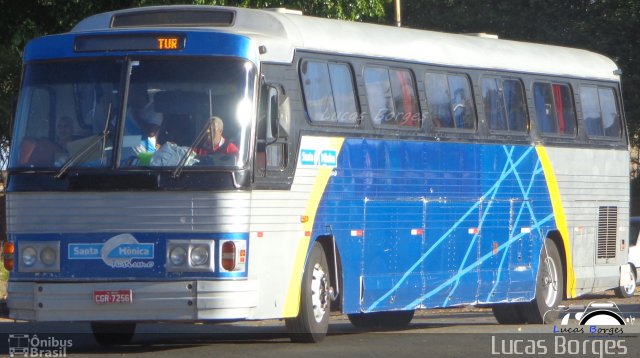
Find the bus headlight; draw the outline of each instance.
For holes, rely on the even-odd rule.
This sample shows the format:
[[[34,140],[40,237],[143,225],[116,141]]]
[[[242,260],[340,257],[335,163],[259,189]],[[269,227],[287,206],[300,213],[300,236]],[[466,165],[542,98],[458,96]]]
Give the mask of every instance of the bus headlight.
[[[57,260],[57,255],[54,249],[50,247],[44,247],[40,252],[40,261],[46,266],[51,266],[55,264]]]
[[[37,252],[35,248],[31,246],[27,246],[29,247],[25,247],[22,251],[22,255],[21,256],[22,262],[25,266],[30,267],[34,265],[36,263],[37,259]]]
[[[213,249],[215,244],[215,240],[197,240],[169,240],[167,243],[167,257],[165,266],[167,272],[215,272]]]
[[[180,246],[178,246],[171,249],[169,257],[170,257],[170,261],[173,266],[183,266],[186,262],[187,257],[187,253],[186,249]]]
[[[59,260],[60,245],[60,241],[43,241],[31,242],[25,242],[25,246],[20,248],[20,253],[18,265],[18,272],[60,272],[60,258]]]
[[[192,248],[190,255],[191,263],[194,266],[200,266],[204,265],[208,263],[209,256],[208,252],[209,248],[205,246],[199,246]]]

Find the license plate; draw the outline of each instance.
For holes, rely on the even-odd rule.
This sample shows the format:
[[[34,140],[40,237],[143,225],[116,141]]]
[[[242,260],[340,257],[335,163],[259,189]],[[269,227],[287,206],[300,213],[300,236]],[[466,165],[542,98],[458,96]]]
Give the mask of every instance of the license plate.
[[[94,302],[100,304],[126,304],[132,302],[132,290],[101,290],[95,291],[93,293]]]

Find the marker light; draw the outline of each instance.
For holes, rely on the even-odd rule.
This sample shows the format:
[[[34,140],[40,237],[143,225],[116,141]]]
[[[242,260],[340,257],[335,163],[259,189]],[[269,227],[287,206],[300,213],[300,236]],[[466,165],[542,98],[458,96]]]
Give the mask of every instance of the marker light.
[[[232,271],[236,266],[236,247],[234,241],[227,241],[222,244],[221,257],[221,264],[224,269],[228,271]]]
[[[14,255],[15,247],[13,243],[11,242],[5,242],[3,246],[3,264],[5,269],[9,271],[12,271],[14,267]]]
[[[15,251],[15,247],[13,243],[11,242],[5,242],[3,246],[3,254],[8,255],[13,255]]]

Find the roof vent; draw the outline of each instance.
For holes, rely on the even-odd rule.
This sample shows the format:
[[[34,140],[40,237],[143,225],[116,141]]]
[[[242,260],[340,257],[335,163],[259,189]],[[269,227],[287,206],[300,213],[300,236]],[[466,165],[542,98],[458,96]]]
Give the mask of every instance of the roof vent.
[[[279,13],[284,14],[299,15],[303,15],[303,13],[301,10],[297,10],[284,8],[266,8],[265,10]]]
[[[157,9],[118,13],[114,14],[111,20],[111,28],[141,27],[162,27],[166,26],[183,27],[225,27],[233,25],[235,17],[235,11],[223,9]]]

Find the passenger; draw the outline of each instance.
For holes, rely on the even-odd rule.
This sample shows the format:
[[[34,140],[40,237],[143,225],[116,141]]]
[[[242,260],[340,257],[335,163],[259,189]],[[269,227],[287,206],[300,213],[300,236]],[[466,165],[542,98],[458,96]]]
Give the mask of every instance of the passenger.
[[[207,134],[204,139],[202,144],[193,150],[197,155],[222,154],[234,155],[238,153],[238,149],[236,145],[223,137],[223,122],[218,116],[213,116],[211,119],[211,128],[207,129]]]
[[[131,85],[129,96],[127,113],[125,127],[125,135],[141,135],[141,140],[139,146],[134,149],[138,152],[155,152],[159,146],[156,142],[156,138],[163,120],[162,113],[155,112],[154,107],[154,103],[148,94],[146,87],[139,84]]]
[[[38,167],[39,166],[49,166],[57,162],[56,158],[62,158],[67,156],[67,143],[76,139],[73,135],[73,120],[68,116],[63,116],[56,122],[56,129],[55,142],[47,138],[43,138],[25,137],[22,142],[20,150],[20,155],[19,164],[22,165]]]

